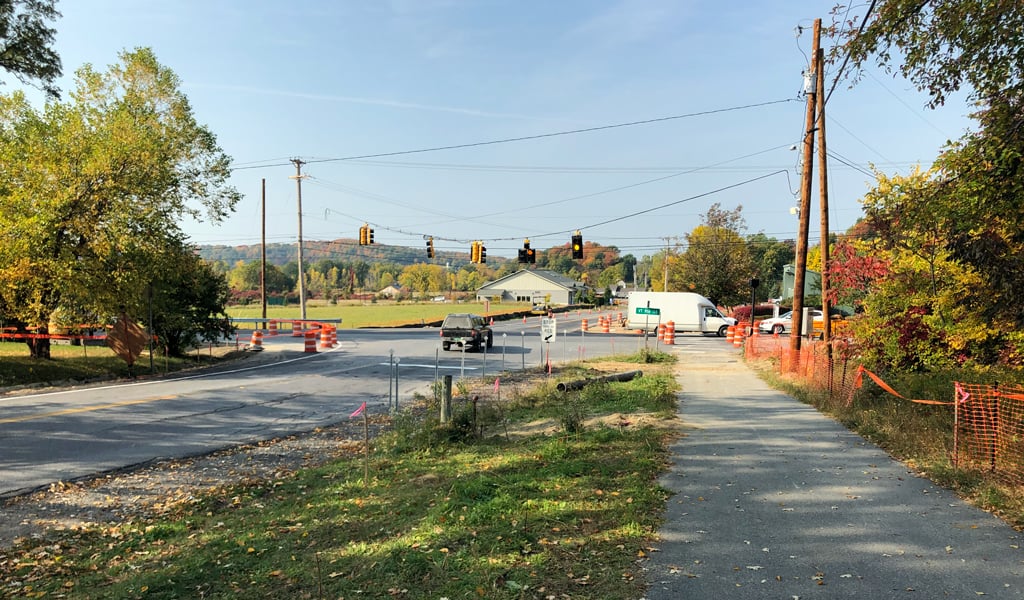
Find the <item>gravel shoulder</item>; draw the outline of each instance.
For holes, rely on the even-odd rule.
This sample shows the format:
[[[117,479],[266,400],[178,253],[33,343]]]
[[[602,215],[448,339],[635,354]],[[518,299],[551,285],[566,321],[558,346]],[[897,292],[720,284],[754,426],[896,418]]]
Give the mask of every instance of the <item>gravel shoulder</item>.
[[[362,419],[354,419],[309,432],[226,449],[199,456],[155,461],[108,473],[102,473],[79,481],[54,483],[48,488],[0,502],[0,548],[9,548],[24,538],[43,538],[54,532],[87,528],[142,519],[159,514],[202,493],[225,485],[284,477],[300,469],[316,466],[337,458],[363,451],[364,428]],[[379,434],[390,422],[388,415],[370,415],[370,438]]]

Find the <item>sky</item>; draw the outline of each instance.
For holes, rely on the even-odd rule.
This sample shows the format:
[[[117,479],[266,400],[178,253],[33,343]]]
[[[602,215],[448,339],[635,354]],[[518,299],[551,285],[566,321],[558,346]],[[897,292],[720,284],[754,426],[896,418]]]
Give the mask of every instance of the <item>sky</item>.
[[[261,190],[266,189],[266,240],[271,243],[295,242],[299,227],[295,158],[302,161],[302,234],[305,241],[356,237],[363,222],[374,227],[376,243],[422,248],[431,235],[438,250],[468,251],[470,240],[482,240],[491,256],[513,257],[526,237],[539,249],[567,243],[572,232],[638,257],[653,254],[693,230],[714,202],[728,211],[741,206],[748,233],[794,240],[798,227],[800,151],[804,115],[803,76],[811,52],[813,19],[829,24],[834,0],[309,0],[286,3],[267,0],[92,0],[60,2],[55,48],[63,61],[62,90],[72,89],[74,71],[87,62],[100,69],[117,62],[119,51],[151,47],[161,63],[175,71],[199,121],[210,129],[233,162],[232,183],[245,197],[221,224],[186,221],[181,226],[195,244],[253,245],[261,242]],[[928,167],[944,144],[970,128],[968,104],[958,95],[937,111],[926,108],[927,98],[906,81],[873,67],[854,88],[839,82],[828,101],[826,119],[831,230],[842,232],[856,222],[873,166],[887,173],[908,173],[916,163]],[[820,238],[816,164],[810,238]],[[831,87],[838,65],[826,70],[826,84]],[[5,77],[6,90],[19,83]]]

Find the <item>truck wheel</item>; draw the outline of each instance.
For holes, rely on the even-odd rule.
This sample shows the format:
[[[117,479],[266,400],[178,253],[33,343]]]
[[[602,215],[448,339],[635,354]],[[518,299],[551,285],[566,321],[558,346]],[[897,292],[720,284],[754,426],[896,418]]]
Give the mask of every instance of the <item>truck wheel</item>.
[[[493,347],[493,334],[489,332],[487,336],[486,345],[487,348],[489,349]]]
[[[451,344],[448,342],[443,342],[442,345],[444,351],[449,351],[450,349]]]
[[[724,337],[727,335],[728,327],[727,325],[722,325],[717,332],[717,336],[720,337]]]

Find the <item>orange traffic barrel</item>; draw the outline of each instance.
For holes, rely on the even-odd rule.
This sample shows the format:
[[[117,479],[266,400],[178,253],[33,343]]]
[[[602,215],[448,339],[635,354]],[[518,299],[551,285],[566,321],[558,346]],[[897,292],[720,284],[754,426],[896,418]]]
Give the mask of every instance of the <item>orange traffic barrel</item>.
[[[675,333],[675,325],[674,321],[669,320],[666,326],[664,341],[665,345],[674,345]]]
[[[298,320],[292,320],[292,337],[302,337],[303,334],[302,329],[302,323]]]
[[[745,328],[736,325],[736,330],[734,336],[733,343],[735,347],[741,347],[743,343],[745,335]]]
[[[660,341],[664,341],[665,331],[666,327],[666,323],[660,323],[658,327],[657,334],[657,339]]]
[[[338,345],[337,336],[337,326],[330,326],[330,339],[332,348]]]
[[[251,349],[256,350],[262,350],[262,346],[263,334],[262,330],[256,329],[252,334],[250,339],[250,343]]]
[[[736,327],[735,325],[729,325],[727,329],[726,341],[728,344],[732,344],[734,340]]]
[[[310,330],[305,332],[305,342],[304,353],[317,353],[316,330]]]
[[[610,333],[610,320],[611,322],[610,316],[603,318],[601,325],[601,329],[602,333]]]
[[[320,330],[320,349],[329,349],[332,347],[330,341],[330,326],[326,325],[323,325]]]
[[[278,335],[278,322],[274,319],[270,319],[267,325],[268,329],[267,336],[274,336]]]
[[[588,319],[584,318],[583,318],[581,322],[581,330],[585,332],[586,331],[588,330]]]

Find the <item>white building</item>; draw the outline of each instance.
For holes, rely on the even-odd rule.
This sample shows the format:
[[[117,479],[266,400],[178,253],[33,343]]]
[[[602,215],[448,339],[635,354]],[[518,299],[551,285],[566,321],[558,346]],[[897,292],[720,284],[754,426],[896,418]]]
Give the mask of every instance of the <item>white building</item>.
[[[476,293],[477,300],[484,300],[514,302],[533,302],[538,298],[550,298],[549,303],[553,305],[567,305],[577,303],[579,298],[585,291],[585,285],[553,271],[543,270],[528,270],[524,269],[488,283],[481,287]]]

